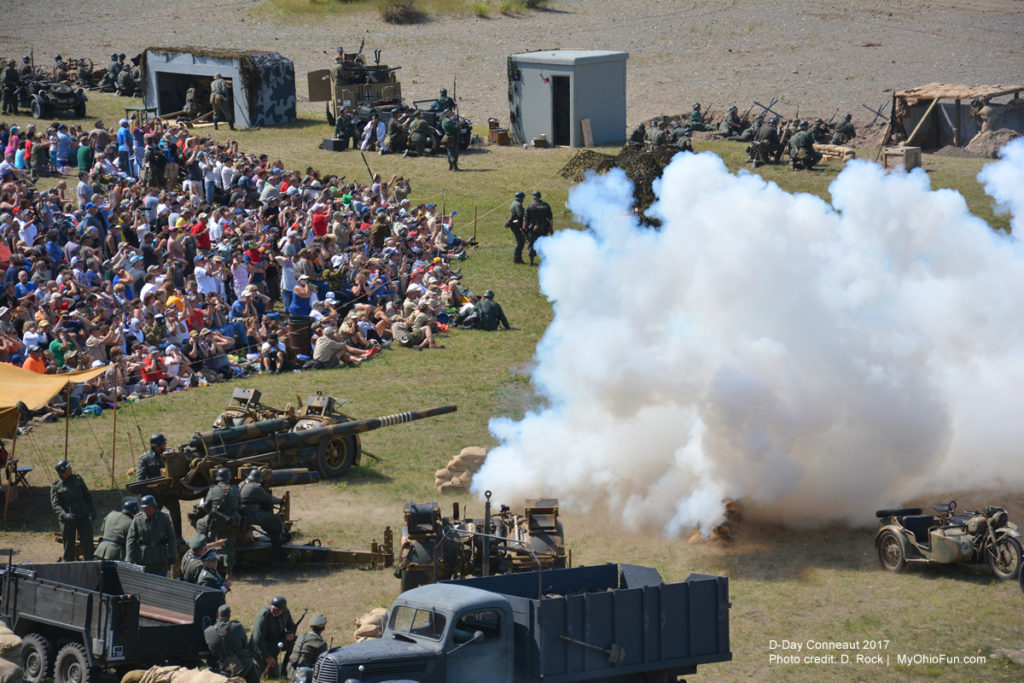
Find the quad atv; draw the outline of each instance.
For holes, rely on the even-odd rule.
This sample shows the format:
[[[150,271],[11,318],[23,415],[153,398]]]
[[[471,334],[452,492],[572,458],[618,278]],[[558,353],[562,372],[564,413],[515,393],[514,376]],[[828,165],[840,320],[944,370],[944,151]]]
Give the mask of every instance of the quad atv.
[[[961,514],[956,514],[956,500],[946,503],[933,505],[936,515],[925,515],[920,508],[905,508],[881,510],[876,512],[879,523],[875,544],[882,567],[893,572],[900,572],[911,562],[946,564],[987,562],[995,575],[1002,580],[1014,579],[1019,574],[1023,554],[1017,525],[1009,521],[1004,508],[990,506],[981,511],[966,510]]]

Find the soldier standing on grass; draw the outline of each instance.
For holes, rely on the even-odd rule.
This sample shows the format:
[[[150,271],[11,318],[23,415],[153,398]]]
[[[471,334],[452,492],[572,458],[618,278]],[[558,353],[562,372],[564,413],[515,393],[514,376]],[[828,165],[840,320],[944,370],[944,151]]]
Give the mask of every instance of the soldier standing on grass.
[[[449,170],[459,171],[458,162],[460,152],[459,147],[459,126],[453,111],[447,110],[442,126],[442,130],[444,134],[444,142],[446,147],[449,166]]]
[[[526,233],[528,241],[530,265],[534,265],[536,253],[534,244],[539,237],[553,234],[553,215],[550,205],[542,200],[540,191],[534,190],[532,194],[533,200],[525,210],[525,219]]]
[[[133,519],[139,511],[139,506],[137,501],[133,499],[126,499],[121,510],[112,511],[105,517],[101,531],[101,540],[96,549],[94,559],[124,561],[126,554],[127,536]]]
[[[356,136],[356,131],[352,120],[351,115],[347,109],[344,109],[339,112],[334,131],[333,138],[340,141],[342,150],[346,150],[351,146],[355,146],[353,142]]]
[[[73,473],[71,465],[68,460],[60,460],[54,467],[60,478],[51,485],[50,498],[52,508],[62,524],[62,534],[64,550],[62,557],[63,561],[75,561],[77,557],[77,542],[82,545],[83,557],[90,559],[93,555],[93,533],[92,520],[98,515],[87,486],[81,476]]]
[[[163,456],[167,443],[166,438],[162,433],[152,434],[150,441],[150,447],[147,452],[139,456],[136,468],[136,482],[140,482],[161,477],[164,464]],[[159,505],[165,509],[171,518],[177,538],[182,538],[180,504],[178,498],[170,494],[161,494],[155,496]]]
[[[264,677],[272,678],[278,678],[278,666],[277,657],[280,652],[279,643],[291,642],[295,641],[295,632],[297,627],[288,608],[286,599],[282,596],[275,596],[270,604],[257,614],[249,640],[249,648],[256,656],[258,662],[262,663]]]
[[[525,264],[522,255],[525,244],[524,222],[525,214],[525,210],[522,202],[525,197],[525,193],[518,191],[514,195],[514,199],[510,206],[510,215],[505,224],[511,231],[515,241],[514,254],[513,262],[517,264]]]
[[[167,576],[171,564],[176,556],[175,543],[176,538],[169,517],[158,510],[157,501],[153,495],[144,495],[139,502],[143,513],[135,516],[129,529],[127,540],[127,560],[132,563],[142,565],[147,573],[163,576]]]

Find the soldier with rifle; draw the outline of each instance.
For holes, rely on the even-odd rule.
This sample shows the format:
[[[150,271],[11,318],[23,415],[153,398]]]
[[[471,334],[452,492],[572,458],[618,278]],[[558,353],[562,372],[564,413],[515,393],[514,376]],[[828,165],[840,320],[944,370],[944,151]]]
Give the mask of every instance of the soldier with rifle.
[[[407,133],[406,128],[409,124],[409,120],[403,115],[400,109],[395,108],[391,110],[391,118],[388,124],[387,133],[384,146],[378,151],[382,155],[388,152],[396,153],[402,151],[406,148]]]
[[[515,241],[513,260],[514,264],[525,264],[522,255],[526,240],[524,221],[525,217],[525,210],[522,203],[526,195],[521,191],[515,192],[513,201],[510,206],[510,215],[504,226],[510,229]]]
[[[756,137],[757,133],[764,124],[765,118],[763,114],[756,116],[754,124],[745,130],[738,136],[736,138],[737,141],[744,142],[752,142]]]
[[[525,219],[526,233],[529,246],[529,252],[530,266],[534,265],[536,254],[534,244],[539,237],[553,234],[553,215],[550,205],[542,200],[540,191],[534,190],[532,194],[533,201],[525,208]]]
[[[733,138],[739,135],[743,130],[743,123],[739,116],[737,107],[733,104],[729,109],[727,114],[719,126],[718,133],[721,136],[727,138]]]
[[[790,145],[791,169],[810,169],[821,160],[822,155],[814,149],[814,139],[809,130],[809,125],[806,120],[800,122],[798,130],[791,138]]]
[[[101,531],[101,540],[95,551],[94,558],[102,560],[125,560],[128,533],[133,520],[139,510],[138,502],[133,499],[126,499],[123,503],[122,509],[112,511],[105,517]]]
[[[14,60],[9,60],[0,77],[2,81],[2,114],[18,115],[17,98],[17,91],[19,86],[20,80]]]
[[[811,129],[811,134],[815,143],[821,144],[828,143],[831,139],[832,133],[829,129],[828,125],[822,118],[817,118],[814,123]]]
[[[93,557],[93,532],[92,521],[98,514],[87,486],[81,476],[73,473],[70,461],[62,460],[56,464],[55,469],[59,477],[51,486],[50,496],[51,506],[62,524],[63,561],[76,561],[77,542],[81,544],[84,558]]]
[[[305,615],[305,611],[298,622],[294,621],[288,608],[286,599],[282,596],[277,596],[272,599],[271,603],[257,614],[249,640],[249,648],[263,666],[263,676],[269,678],[278,678],[278,656],[282,650],[286,651],[286,662],[294,645],[297,629]]]
[[[628,145],[632,147],[643,147],[646,139],[646,125],[642,120],[631,132],[627,142]]]
[[[231,607],[225,604],[218,607],[218,620],[204,630],[204,639],[209,650],[213,665],[224,675],[244,678],[247,683],[258,683],[260,676],[260,669],[257,665],[253,653],[247,646],[247,635],[244,626],[237,621],[231,619]]]
[[[439,92],[439,96],[431,105],[431,111],[445,112],[449,110],[455,110],[456,106],[455,100],[448,96],[447,89],[441,88]]]
[[[310,623],[311,630],[303,635],[291,655],[287,660],[286,674],[289,680],[293,679],[297,670],[305,668],[311,671],[320,655],[327,650],[328,646],[322,635],[326,627],[327,619],[323,614],[316,614],[311,618]]]
[[[770,162],[778,163],[784,148],[779,137],[778,127],[779,120],[776,115],[765,125],[761,126],[749,148],[749,160],[755,168]]]
[[[244,518],[246,522],[260,527],[267,535],[276,549],[281,546],[283,538],[284,526],[280,516],[274,512],[274,506],[282,504],[284,500],[271,494],[264,485],[263,471],[259,469],[253,469],[248,474],[246,479],[240,487],[240,501]]]
[[[710,110],[707,116],[701,113],[701,104],[698,102],[693,104],[691,112],[689,116],[689,124],[693,131],[709,131],[714,130],[712,126],[708,124],[706,120],[710,114]]]
[[[231,482],[232,477],[229,469],[222,467],[215,472],[215,482],[209,487],[204,500],[206,515],[197,522],[197,529],[200,533],[218,540],[224,539],[224,563],[229,575],[234,563],[235,529],[241,524],[240,509],[240,495],[238,487]]]
[[[454,111],[447,110],[442,123],[442,132],[444,133],[443,142],[445,144],[450,171],[459,171],[458,162],[460,152],[459,127]]]

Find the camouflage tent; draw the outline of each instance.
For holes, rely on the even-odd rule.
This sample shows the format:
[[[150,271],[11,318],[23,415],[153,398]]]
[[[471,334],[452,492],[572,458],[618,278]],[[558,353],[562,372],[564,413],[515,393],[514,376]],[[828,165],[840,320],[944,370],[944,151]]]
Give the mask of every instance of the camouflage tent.
[[[172,114],[183,110],[188,89],[196,87],[198,103],[204,111],[209,109],[209,88],[214,75],[219,73],[231,84],[235,124],[240,127],[273,126],[293,122],[296,118],[296,98],[293,62],[277,53],[193,48],[150,47],[144,52],[141,61],[144,94],[147,107],[156,108],[158,115]]]

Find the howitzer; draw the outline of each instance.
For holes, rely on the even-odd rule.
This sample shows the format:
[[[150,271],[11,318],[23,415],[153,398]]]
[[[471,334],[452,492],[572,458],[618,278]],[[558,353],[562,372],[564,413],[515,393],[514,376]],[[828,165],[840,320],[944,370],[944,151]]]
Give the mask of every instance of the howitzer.
[[[213,473],[222,466],[230,469],[234,477],[241,479],[252,469],[269,469],[273,485],[315,483],[320,477],[331,478],[342,476],[354,465],[358,465],[361,457],[360,434],[382,428],[455,412],[458,407],[449,405],[420,411],[408,411],[396,414],[324,425],[311,419],[278,418],[195,435],[192,440],[164,454],[166,476],[130,483],[127,488],[134,493],[170,493],[182,499],[193,500],[202,497],[213,481]]]

